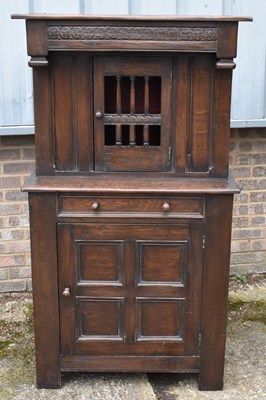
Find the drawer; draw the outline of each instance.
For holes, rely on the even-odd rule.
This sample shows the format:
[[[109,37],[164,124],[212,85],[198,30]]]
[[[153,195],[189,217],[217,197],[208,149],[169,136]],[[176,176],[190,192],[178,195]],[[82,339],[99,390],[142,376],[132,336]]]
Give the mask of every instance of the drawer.
[[[90,215],[95,216],[102,216],[106,214],[115,216],[119,216],[122,214],[135,215],[156,216],[160,215],[179,216],[188,216],[203,217],[203,197],[199,196],[191,197],[160,197],[156,198],[146,197],[139,197],[97,196],[71,196],[65,195],[60,197],[59,206],[59,215],[64,216]]]

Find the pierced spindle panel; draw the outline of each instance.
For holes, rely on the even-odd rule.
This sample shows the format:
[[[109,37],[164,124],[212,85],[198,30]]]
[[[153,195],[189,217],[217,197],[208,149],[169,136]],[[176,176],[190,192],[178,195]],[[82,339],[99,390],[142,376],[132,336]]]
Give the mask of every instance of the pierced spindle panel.
[[[95,171],[124,172],[156,172],[169,171],[172,165],[170,144],[171,104],[172,59],[168,57],[118,57],[95,57],[93,62],[94,76],[94,129]]]
[[[137,76],[133,75],[129,76],[123,76],[119,75],[115,76],[104,76],[104,115],[105,135],[104,146],[160,146],[161,141],[160,137],[161,133],[161,77]]]

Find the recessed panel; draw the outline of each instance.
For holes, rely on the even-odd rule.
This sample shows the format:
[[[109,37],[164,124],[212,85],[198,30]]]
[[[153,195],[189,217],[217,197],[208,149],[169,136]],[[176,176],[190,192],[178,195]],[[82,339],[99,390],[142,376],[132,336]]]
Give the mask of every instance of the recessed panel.
[[[79,339],[113,339],[122,339],[123,335],[123,299],[88,299],[84,300],[78,300],[79,330]]]
[[[137,334],[138,340],[177,340],[179,341],[183,340],[184,310],[184,299],[137,299],[137,322],[138,320]]]
[[[184,285],[184,275],[187,253],[187,242],[160,242],[156,243],[156,242],[137,243],[137,257],[138,273],[137,280],[138,284],[167,284]]]
[[[90,242],[78,242],[77,255],[77,264],[79,280],[83,282],[90,283],[122,283],[123,255],[123,242],[102,242],[92,241]]]

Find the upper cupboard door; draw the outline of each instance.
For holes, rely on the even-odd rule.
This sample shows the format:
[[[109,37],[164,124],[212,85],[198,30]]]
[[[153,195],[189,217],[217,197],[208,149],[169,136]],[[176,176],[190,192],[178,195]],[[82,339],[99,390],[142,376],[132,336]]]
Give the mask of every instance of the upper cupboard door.
[[[172,75],[171,58],[163,57],[155,57],[151,58],[143,57],[96,57],[94,61],[94,135],[95,157],[95,171],[170,171],[170,144],[171,112],[171,79]]]

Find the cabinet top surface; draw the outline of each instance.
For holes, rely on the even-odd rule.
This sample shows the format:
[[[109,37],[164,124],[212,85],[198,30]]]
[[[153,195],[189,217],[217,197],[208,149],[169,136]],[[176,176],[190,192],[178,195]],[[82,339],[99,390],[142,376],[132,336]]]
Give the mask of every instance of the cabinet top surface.
[[[183,178],[173,179],[173,178],[150,176],[148,180],[146,176],[131,175],[131,180],[127,174],[111,175],[105,176],[101,174],[96,174],[92,176],[37,176],[33,173],[21,190],[31,192],[71,192],[108,193],[117,194],[121,193],[134,194],[156,193],[181,194],[193,194],[197,193],[206,194],[216,194],[239,193],[239,189],[231,175],[228,179],[214,178]]]
[[[160,21],[187,22],[202,22],[206,21],[221,22],[248,21],[252,21],[252,17],[244,16],[185,16],[177,15],[179,16],[167,15],[162,16],[160,15],[104,15],[82,14],[84,15],[76,14],[37,14],[12,14],[11,18],[16,19],[20,19],[51,20],[71,20],[92,21],[96,20],[107,21]]]

